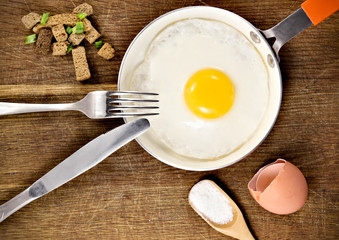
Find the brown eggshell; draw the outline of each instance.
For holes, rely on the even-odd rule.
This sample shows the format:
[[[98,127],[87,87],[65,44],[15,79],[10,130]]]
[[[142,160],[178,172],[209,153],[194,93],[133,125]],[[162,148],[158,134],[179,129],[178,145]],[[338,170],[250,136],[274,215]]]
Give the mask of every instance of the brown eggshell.
[[[265,209],[273,213],[280,214],[289,214],[298,211],[303,206],[306,201],[308,193],[308,188],[306,180],[301,171],[293,164],[283,159],[278,159],[278,160],[261,168],[254,176],[251,180],[248,185],[249,190],[253,198]],[[261,184],[261,188],[267,186],[266,188],[260,191],[257,189],[257,185]],[[270,179],[265,179],[266,177],[273,177]],[[275,177],[271,175],[276,173]],[[258,183],[258,180],[264,182]],[[271,166],[276,164],[279,166]],[[262,174],[264,170],[266,173]]]

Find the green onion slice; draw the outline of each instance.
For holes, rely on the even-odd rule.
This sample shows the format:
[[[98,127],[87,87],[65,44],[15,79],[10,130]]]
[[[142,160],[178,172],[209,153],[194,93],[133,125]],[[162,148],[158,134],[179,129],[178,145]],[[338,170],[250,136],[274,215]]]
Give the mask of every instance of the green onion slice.
[[[37,35],[36,34],[32,34],[32,35],[27,36],[25,42],[25,44],[31,44],[35,42],[36,42]]]
[[[74,31],[73,30],[69,25],[66,29],[66,31],[69,35],[70,34]]]
[[[68,46],[66,54],[67,52],[67,54],[71,52],[73,48],[73,45],[71,44],[69,45]]]
[[[42,25],[45,25],[49,18],[50,13],[48,12],[45,13],[44,12],[40,22]]]
[[[78,13],[77,16],[80,20],[84,19],[87,15],[86,13]]]
[[[103,45],[103,41],[96,41],[95,44],[96,48],[100,49]]]
[[[73,29],[73,33],[78,34],[80,34],[84,32],[84,30],[83,23],[81,22],[77,22],[75,27]]]

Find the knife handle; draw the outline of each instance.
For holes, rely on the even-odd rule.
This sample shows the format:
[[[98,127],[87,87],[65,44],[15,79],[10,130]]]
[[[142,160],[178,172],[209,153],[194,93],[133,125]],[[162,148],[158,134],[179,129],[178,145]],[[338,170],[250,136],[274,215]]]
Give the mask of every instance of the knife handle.
[[[1,205],[0,206],[0,223],[6,219],[9,216],[18,210],[34,200],[35,200],[35,198],[30,196],[30,188],[28,188],[10,200]]]

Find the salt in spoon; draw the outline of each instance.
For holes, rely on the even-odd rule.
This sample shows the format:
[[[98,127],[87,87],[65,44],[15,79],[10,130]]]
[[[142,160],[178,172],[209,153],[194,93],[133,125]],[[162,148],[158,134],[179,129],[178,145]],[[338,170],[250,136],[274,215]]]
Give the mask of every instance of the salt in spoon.
[[[216,230],[226,235],[242,240],[251,240],[255,239],[252,235],[248,228],[243,216],[239,208],[229,196],[216,184],[210,180],[202,180],[193,186],[189,194],[189,203],[194,210],[212,227]],[[210,193],[215,194],[221,194],[221,200],[224,199],[223,196],[229,201],[227,202],[223,202],[225,205],[223,210],[227,210],[227,204],[232,208],[233,219],[225,223],[220,224],[215,222],[210,219],[207,215],[216,214],[220,214],[214,211],[218,209],[212,206],[208,209],[205,208],[209,206],[203,206],[198,204],[199,199],[199,195],[207,201]],[[207,191],[203,188],[210,188]],[[209,204],[213,204],[211,201]],[[205,212],[209,210],[209,213]]]

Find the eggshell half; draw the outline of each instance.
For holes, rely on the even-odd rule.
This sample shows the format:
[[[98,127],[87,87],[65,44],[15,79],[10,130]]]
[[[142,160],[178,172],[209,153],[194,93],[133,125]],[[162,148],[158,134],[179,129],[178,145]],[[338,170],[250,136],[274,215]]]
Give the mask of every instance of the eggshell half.
[[[306,180],[301,171],[293,164],[283,159],[279,159],[273,163],[267,165],[260,169],[259,170],[250,181],[248,185],[249,190],[254,199],[265,209],[273,213],[280,214],[289,214],[298,211],[303,206],[306,201],[308,193],[308,188]]]

